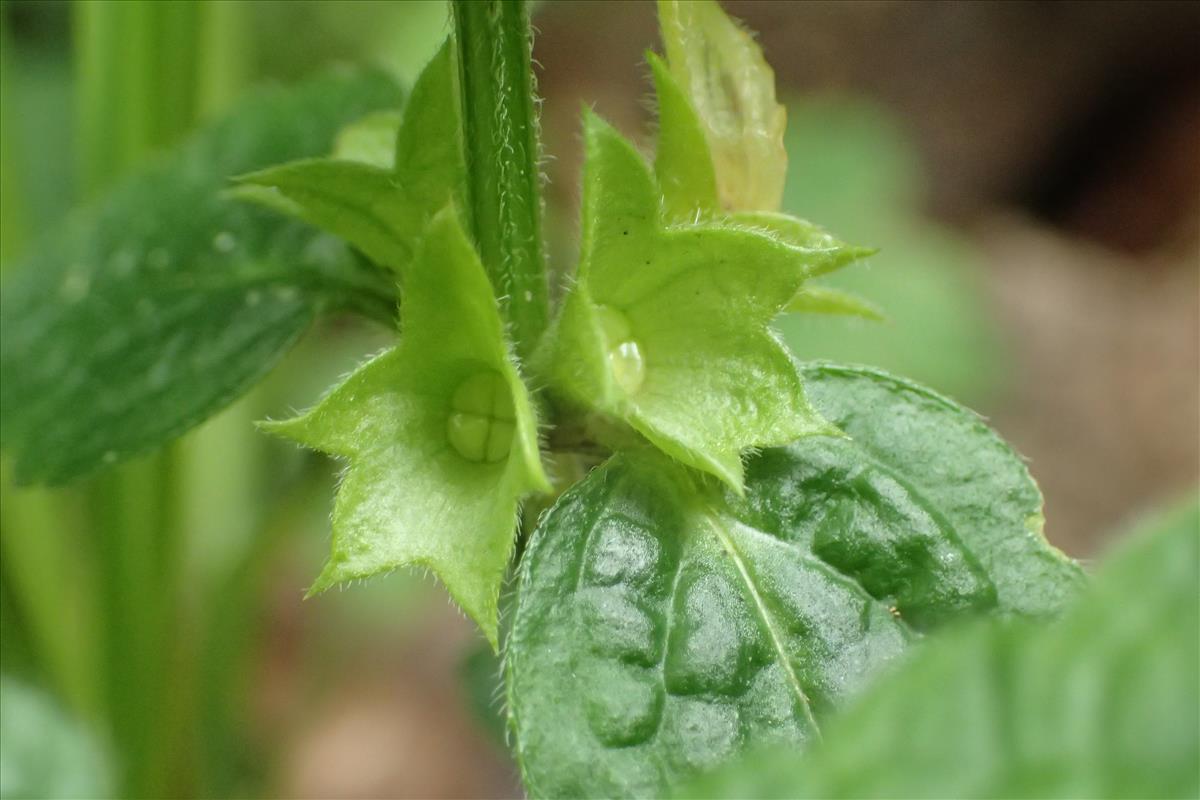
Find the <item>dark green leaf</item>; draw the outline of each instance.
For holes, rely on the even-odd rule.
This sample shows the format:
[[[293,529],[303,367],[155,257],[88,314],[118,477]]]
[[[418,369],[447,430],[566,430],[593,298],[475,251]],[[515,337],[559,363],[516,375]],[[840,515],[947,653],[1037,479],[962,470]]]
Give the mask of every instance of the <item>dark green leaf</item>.
[[[247,101],[171,155],[121,185],[96,208],[75,218],[63,232],[44,244],[3,288],[0,405],[3,415],[3,444],[15,456],[17,480],[61,483],[99,466],[151,449],[213,414],[262,377],[320,312],[351,308],[383,320],[392,317],[395,287],[364,267],[346,246],[299,223],[282,220],[275,213],[232,200],[223,193],[227,177],[282,160],[326,152],[339,128],[369,111],[399,104],[402,94],[390,80],[376,73],[321,78],[294,90],[265,92]]]
[[[1198,580],[1200,508],[1194,499],[1141,536],[1099,574],[1093,590],[1082,597],[1062,619],[1048,626],[982,624],[921,649],[898,673],[880,682],[828,729],[825,744],[804,758],[789,750],[773,751],[730,766],[689,786],[681,797],[766,798],[938,797],[971,798],[1120,797],[1195,798],[1200,791],[1200,584]]]
[[[785,448],[766,450],[747,464],[745,499],[648,451],[617,456],[564,496],[543,520],[524,554],[517,606],[507,652],[509,704],[526,785],[534,796],[657,796],[676,782],[758,744],[809,741],[825,715],[855,693],[924,631],[976,613],[1052,613],[1081,580],[1077,567],[1047,545],[1036,530],[1041,498],[1019,458],[973,414],[929,392],[880,373],[817,364],[804,370],[817,410],[844,427],[852,438],[813,435]]]
[[[112,776],[103,753],[96,742],[80,724],[66,716],[45,693],[5,676],[0,679],[0,766],[0,800],[28,800],[66,798],[98,798],[108,796],[111,791]]]
[[[1042,497],[1021,458],[978,415],[929,389],[878,370],[818,363],[804,367],[805,386],[817,411],[848,434],[863,455],[897,476],[943,517],[973,552],[995,585],[1001,612],[1034,616],[1055,615],[1076,592],[1084,577],[1078,565],[1047,544],[1043,534]]]

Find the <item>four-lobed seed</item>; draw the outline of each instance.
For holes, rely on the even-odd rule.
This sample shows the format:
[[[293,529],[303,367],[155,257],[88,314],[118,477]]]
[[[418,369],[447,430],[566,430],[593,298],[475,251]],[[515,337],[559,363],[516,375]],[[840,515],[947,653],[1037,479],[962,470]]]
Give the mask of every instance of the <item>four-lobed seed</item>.
[[[453,448],[465,459],[472,462],[489,464],[501,462],[509,455],[515,430],[515,418],[511,389],[501,374],[492,370],[484,370],[473,374],[461,383],[455,391],[450,402],[450,413],[447,419],[447,437]]]

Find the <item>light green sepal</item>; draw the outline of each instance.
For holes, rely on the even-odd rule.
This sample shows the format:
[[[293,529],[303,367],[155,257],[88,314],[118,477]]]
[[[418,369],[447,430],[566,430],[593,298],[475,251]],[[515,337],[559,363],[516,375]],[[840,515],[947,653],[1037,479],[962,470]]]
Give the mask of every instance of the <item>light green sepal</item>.
[[[768,330],[769,321],[792,299],[815,264],[827,259],[827,252],[794,245],[784,237],[749,225],[712,219],[695,224],[676,223],[664,214],[653,177],[639,153],[610,126],[591,114],[587,114],[582,257],[576,280],[545,349],[534,362],[559,395],[574,403],[622,420],[682,463],[715,475],[739,491],[742,484],[741,453],[748,448],[785,444],[803,436],[836,432],[807,403],[799,376],[789,355]]]
[[[434,216],[415,258],[403,274],[402,335],[399,345],[369,360],[309,412],[289,421],[263,423],[265,429],[349,461],[334,509],[332,556],[309,592],[313,594],[349,580],[365,578],[406,566],[427,567],[437,575],[463,610],[481,626],[494,648],[497,643],[497,599],[513,546],[518,501],[523,494],[550,489],[540,461],[534,408],[507,348],[499,311],[486,274],[451,207]]]
[[[875,321],[882,321],[886,319],[881,309],[869,301],[850,293],[822,286],[806,285],[801,289],[784,310],[788,313],[811,313],[833,315],[854,316]]]
[[[291,213],[352,243],[377,263],[400,271],[410,261],[427,220],[453,198],[461,197],[465,176],[460,112],[456,100],[457,72],[449,38],[418,78],[397,132],[395,115],[380,114],[370,117],[343,131],[332,158],[293,162],[239,177],[242,186],[254,186],[277,192],[286,202],[273,202],[261,192],[244,192],[239,195]]]
[[[876,248],[849,245],[837,239],[823,228],[806,220],[778,212],[753,211],[731,213],[723,219],[731,225],[752,229],[778,238],[795,248],[804,251],[806,260],[806,278],[812,278],[822,276],[849,266],[878,252]]]
[[[714,213],[720,209],[717,191],[717,182],[711,154],[702,125],[686,95],[662,60],[653,53],[647,53],[647,60],[652,69],[658,103],[659,126],[654,168],[667,213],[679,219],[687,220]]]
[[[327,159],[312,159],[289,163],[241,177],[242,187],[276,191],[282,197],[283,203],[264,201],[263,196],[240,193],[241,198],[255,200],[281,211],[293,211],[294,215],[351,243],[376,263],[397,270],[410,261],[425,221],[424,216],[399,188],[393,173],[365,163]]]
[[[403,115],[397,111],[388,110],[374,112],[343,128],[336,138],[332,155],[334,159],[356,161],[390,171],[394,168],[397,135],[403,120]]]

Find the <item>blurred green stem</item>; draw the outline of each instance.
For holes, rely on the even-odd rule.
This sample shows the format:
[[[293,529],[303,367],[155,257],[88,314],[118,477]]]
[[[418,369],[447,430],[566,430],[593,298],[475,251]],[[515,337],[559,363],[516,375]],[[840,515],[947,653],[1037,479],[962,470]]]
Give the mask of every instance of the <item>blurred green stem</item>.
[[[186,492],[196,490],[182,481],[186,465],[205,444],[195,439],[105,473],[93,481],[91,494],[100,572],[98,579],[103,605],[104,694],[110,731],[121,759],[123,796],[150,797],[179,796],[195,788],[198,754],[193,737],[198,715],[189,648],[183,593]],[[74,6],[80,183],[90,199],[156,150],[179,140],[201,116],[229,100],[243,76],[246,48],[238,46],[240,3],[185,0],[80,0]],[[236,442],[221,441],[225,457],[240,463]]]
[[[0,268],[8,264],[23,245],[28,234],[27,214],[17,169],[14,112],[0,114]],[[0,14],[0,108],[13,109],[11,70],[12,55],[5,14]]]

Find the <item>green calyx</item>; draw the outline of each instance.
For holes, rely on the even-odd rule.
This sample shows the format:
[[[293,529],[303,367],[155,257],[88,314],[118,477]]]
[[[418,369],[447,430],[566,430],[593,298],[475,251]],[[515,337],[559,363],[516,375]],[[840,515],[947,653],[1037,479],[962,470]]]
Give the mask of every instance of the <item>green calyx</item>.
[[[533,367],[565,402],[621,420],[676,460],[714,475],[739,491],[742,481],[741,453],[749,448],[783,444],[804,436],[835,431],[809,407],[792,360],[767,328],[771,319],[790,303],[808,277],[852,261],[860,252],[809,226],[802,235],[778,221],[735,215],[681,221],[662,203],[659,185],[636,149],[607,124],[589,112],[585,119],[586,154],[582,253],[576,281]]]
[[[266,423],[264,428],[349,462],[334,509],[332,554],[311,592],[407,566],[425,567],[436,573],[465,612],[479,624],[494,647],[498,644],[497,613],[499,592],[514,544],[518,502],[527,493],[550,491],[541,463],[533,404],[510,355],[498,307],[485,271],[451,206],[433,217],[410,265],[403,271],[402,332],[398,345],[367,362],[310,411],[290,421]]]

